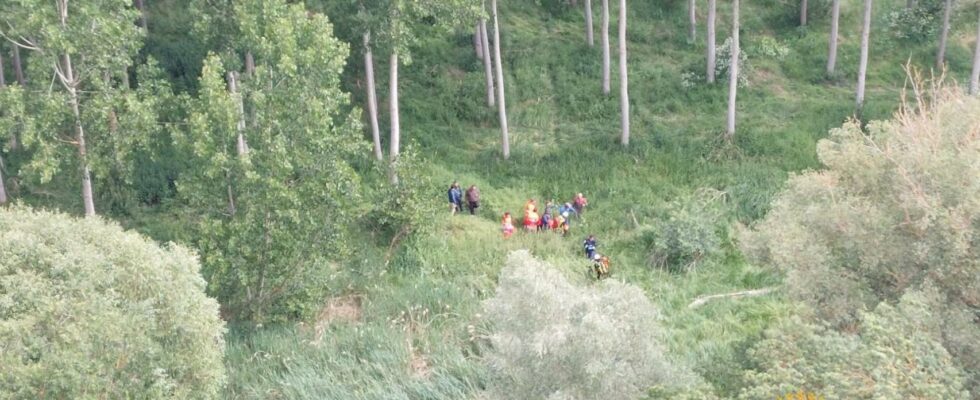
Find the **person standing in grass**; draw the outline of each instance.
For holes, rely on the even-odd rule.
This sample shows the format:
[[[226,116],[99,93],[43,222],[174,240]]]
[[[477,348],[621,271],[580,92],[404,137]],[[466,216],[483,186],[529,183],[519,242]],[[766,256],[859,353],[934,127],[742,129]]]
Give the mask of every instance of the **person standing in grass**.
[[[457,213],[462,211],[462,192],[457,181],[453,181],[448,191],[448,197],[451,209],[451,214],[454,215]]]
[[[577,217],[580,217],[584,210],[584,209],[588,204],[588,200],[584,197],[583,193],[577,193],[573,199],[572,205],[576,213]]]
[[[595,257],[596,253],[597,246],[597,242],[594,235],[590,235],[584,240],[583,245],[586,257],[591,260]]]
[[[575,210],[571,203],[566,203],[557,209],[559,213],[563,218],[567,224],[572,214],[575,213]]]
[[[467,203],[467,207],[471,215],[475,215],[476,210],[480,205],[480,194],[479,190],[476,185],[471,185],[469,189],[465,193],[465,199]]]
[[[515,228],[512,223],[512,218],[510,212],[505,212],[502,219],[502,231],[505,239],[509,238],[513,233]]]
[[[540,226],[539,230],[548,230],[551,228],[552,218],[551,214],[547,212],[546,212],[541,215],[539,226]]]

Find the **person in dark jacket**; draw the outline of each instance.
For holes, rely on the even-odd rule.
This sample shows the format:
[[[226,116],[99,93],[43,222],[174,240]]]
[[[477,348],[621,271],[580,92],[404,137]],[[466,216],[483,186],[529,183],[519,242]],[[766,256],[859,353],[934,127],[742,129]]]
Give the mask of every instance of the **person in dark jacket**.
[[[476,185],[472,185],[465,193],[465,199],[467,203],[467,207],[471,215],[475,215],[476,210],[480,205],[480,194],[479,190]]]
[[[590,235],[584,240],[583,245],[587,259],[592,260],[596,254],[597,242],[594,235]]]
[[[458,182],[454,181],[451,185],[448,191],[448,199],[451,207],[451,211],[452,215],[462,211],[462,199],[463,195]]]

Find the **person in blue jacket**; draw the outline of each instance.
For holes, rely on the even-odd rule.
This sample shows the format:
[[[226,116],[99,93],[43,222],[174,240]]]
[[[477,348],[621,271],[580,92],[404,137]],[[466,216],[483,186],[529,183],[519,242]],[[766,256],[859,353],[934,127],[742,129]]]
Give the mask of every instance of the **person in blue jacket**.
[[[448,199],[450,204],[451,210],[452,215],[454,215],[462,210],[462,192],[458,183],[459,182],[454,181],[451,185],[448,191]]]
[[[565,220],[567,222],[569,221],[572,215],[577,214],[571,203],[565,203],[558,208],[559,213]]]
[[[596,254],[597,242],[594,235],[589,235],[584,241],[583,243],[585,254],[588,259],[592,260]]]

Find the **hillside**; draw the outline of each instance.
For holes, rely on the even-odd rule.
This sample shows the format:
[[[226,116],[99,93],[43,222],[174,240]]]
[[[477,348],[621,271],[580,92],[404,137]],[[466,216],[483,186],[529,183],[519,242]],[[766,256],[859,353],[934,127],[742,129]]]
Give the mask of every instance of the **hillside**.
[[[630,1],[628,33],[632,141],[627,149],[619,144],[619,103],[615,40],[617,4],[611,4],[613,56],[612,96],[601,95],[600,48],[585,44],[582,12],[563,1],[500,1],[501,38],[511,141],[510,160],[502,160],[496,109],[486,106],[483,63],[475,57],[470,26],[449,32],[422,24],[400,79],[402,144],[407,166],[403,178],[412,188],[388,186],[383,167],[369,158],[371,134],[362,128],[361,141],[325,155],[343,168],[323,167],[311,151],[291,159],[287,144],[273,141],[281,165],[306,164],[349,178],[350,186],[303,192],[311,198],[283,196],[284,218],[345,225],[340,245],[297,255],[307,237],[282,235],[289,244],[268,252],[296,262],[314,258],[323,292],[314,292],[315,311],[287,301],[270,318],[236,317],[228,304],[221,304],[229,326],[225,359],[229,382],[222,396],[229,399],[489,399],[498,371],[486,364],[495,327],[486,317],[486,301],[497,295],[500,276],[512,253],[526,250],[544,265],[553,266],[583,294],[608,288],[587,274],[588,262],[582,255],[582,239],[593,233],[599,240],[599,252],[610,257],[617,289],[638,287],[656,310],[657,331],[640,334],[660,340],[682,386],[652,389],[647,398],[757,399],[755,373],[762,370],[760,343],[771,344],[772,331],[812,317],[809,306],[793,297],[783,266],[752,262],[742,250],[738,234],[764,219],[791,177],[822,168],[817,143],[854,117],[854,89],[858,66],[861,3],[842,2],[837,75],[825,76],[830,2],[811,0],[809,26],[799,28],[797,3],[761,0],[741,5],[745,81],[738,91],[738,129],[732,141],[722,140],[728,93],[727,77],[713,84],[704,83],[705,2],[699,2],[697,42],[687,42],[687,2]],[[139,200],[104,208],[107,217],[160,242],[175,241],[200,251],[206,280],[221,272],[233,277],[246,262],[229,255],[228,267],[208,269],[218,248],[250,245],[221,241],[236,226],[202,223],[202,214],[226,212],[223,197],[201,200],[181,191],[209,186],[233,174],[238,165],[214,167],[196,187],[184,183],[192,164],[208,156],[187,132],[235,131],[234,122],[203,125],[209,114],[199,110],[210,93],[201,72],[204,65],[242,67],[234,50],[226,14],[207,21],[218,34],[204,38],[196,5],[218,3],[189,0],[148,1],[149,33],[137,59],[157,59],[174,94],[161,97],[160,129],[149,142],[161,153],[139,153],[135,180],[117,179],[126,190],[139,192]],[[915,41],[895,39],[890,14],[906,5],[901,0],[875,2],[868,87],[862,122],[893,119],[908,84],[905,64],[927,72],[934,59],[934,38]],[[363,62],[350,16],[327,15],[334,36],[353,42],[338,84],[327,71],[324,86],[337,84],[351,105],[327,101],[330,123],[313,137],[344,138],[346,111],[363,120],[364,91]],[[527,199],[568,201],[580,191],[591,203],[581,218],[570,221],[570,235],[518,232],[506,240],[499,231],[501,214],[511,212],[517,222]],[[26,184],[16,196],[27,205],[81,212],[76,177],[56,174],[50,182]],[[950,38],[947,82],[966,82],[971,67],[975,25],[973,12],[958,12]],[[479,186],[483,200],[477,216],[449,214],[444,193],[452,181]],[[386,59],[381,48],[375,56],[382,134],[388,129]],[[767,295],[712,300],[699,307],[688,306],[701,296],[764,289]],[[730,2],[718,2],[718,46],[730,33]],[[276,97],[289,109],[307,100],[301,83]],[[11,153],[9,170],[34,172],[30,154]],[[289,188],[298,174],[291,171],[265,180]],[[339,204],[337,213],[303,214],[319,203]],[[283,194],[271,189],[257,197],[270,202]],[[211,280],[208,294],[230,290]],[[418,217],[411,230],[396,222]],[[213,73],[211,85],[220,88],[222,75]],[[330,2],[307,1],[313,11]],[[807,332],[824,333],[807,319]],[[212,114],[226,117],[237,112],[220,109]],[[102,197],[124,196],[110,187]],[[316,21],[312,10],[298,18]],[[242,227],[243,235],[262,236]]]

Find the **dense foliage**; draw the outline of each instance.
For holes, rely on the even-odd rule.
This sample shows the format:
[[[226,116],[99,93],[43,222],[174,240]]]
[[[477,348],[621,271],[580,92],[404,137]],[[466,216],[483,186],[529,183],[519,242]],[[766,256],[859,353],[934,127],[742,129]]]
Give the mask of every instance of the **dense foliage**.
[[[874,322],[893,317],[880,316],[870,321],[862,310],[870,306],[887,315],[889,305],[923,287],[934,287],[937,293],[924,308],[938,316],[934,330],[922,331],[930,323],[916,319],[914,311],[901,314],[910,317],[908,334],[930,332],[929,336],[896,336],[943,343],[960,370],[969,372],[970,387],[975,390],[980,340],[975,313],[980,305],[980,180],[980,142],[975,129],[980,120],[980,100],[938,91],[930,105],[923,98],[916,108],[904,111],[895,121],[871,123],[866,134],[855,121],[833,131],[830,138],[820,142],[818,152],[827,169],[793,177],[768,216],[744,236],[744,248],[755,260],[784,270],[789,294],[810,306],[816,318],[841,331],[875,332]],[[890,321],[898,329],[900,321]]]
[[[206,399],[217,397],[226,381],[222,357],[224,349],[224,322],[219,319],[217,302],[205,296],[196,255],[182,246],[171,244],[162,247],[143,237],[97,219],[76,220],[65,215],[17,207],[0,211],[0,349],[0,398],[27,399],[91,398]]]
[[[507,265],[501,270],[500,282],[495,295],[485,303],[486,317],[492,325],[491,346],[488,361],[497,377],[490,390],[492,397],[503,399],[597,399],[608,398],[625,399],[638,398],[649,386],[665,383],[681,386],[686,378],[682,369],[675,366],[666,358],[665,349],[659,341],[658,311],[638,288],[613,281],[606,281],[600,286],[583,288],[572,285],[558,270],[532,258],[528,252],[515,252],[508,257]]]

